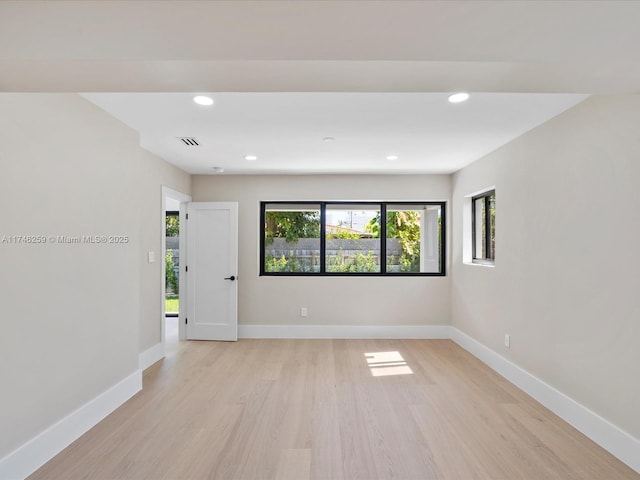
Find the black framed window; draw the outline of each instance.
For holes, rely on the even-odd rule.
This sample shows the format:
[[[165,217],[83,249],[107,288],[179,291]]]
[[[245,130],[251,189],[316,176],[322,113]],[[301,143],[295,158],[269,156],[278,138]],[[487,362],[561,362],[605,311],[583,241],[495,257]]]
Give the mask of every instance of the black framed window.
[[[445,202],[288,202],[261,202],[260,217],[260,275],[386,275],[390,276],[415,275],[445,276]]]
[[[495,262],[495,218],[496,200],[495,189],[472,198],[472,256],[473,262],[492,264]]]

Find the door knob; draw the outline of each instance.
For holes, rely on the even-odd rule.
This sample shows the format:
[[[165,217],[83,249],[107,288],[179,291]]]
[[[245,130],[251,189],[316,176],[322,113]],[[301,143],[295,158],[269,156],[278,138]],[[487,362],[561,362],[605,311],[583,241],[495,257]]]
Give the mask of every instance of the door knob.
[[[235,281],[236,277],[233,275],[229,277],[225,277],[224,279],[226,280]]]

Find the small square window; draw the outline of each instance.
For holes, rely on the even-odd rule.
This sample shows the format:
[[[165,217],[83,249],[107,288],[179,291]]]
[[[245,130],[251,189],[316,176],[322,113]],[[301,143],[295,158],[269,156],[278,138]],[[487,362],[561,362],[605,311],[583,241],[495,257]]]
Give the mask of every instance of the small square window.
[[[495,214],[496,202],[495,189],[472,198],[472,258],[474,263],[484,263],[493,264],[495,261]]]

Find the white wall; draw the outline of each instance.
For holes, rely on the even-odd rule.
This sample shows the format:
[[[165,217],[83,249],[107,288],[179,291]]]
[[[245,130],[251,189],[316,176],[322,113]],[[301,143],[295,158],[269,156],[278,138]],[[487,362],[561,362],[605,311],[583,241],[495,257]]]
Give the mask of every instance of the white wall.
[[[637,254],[640,243],[640,129],[640,96],[599,97],[591,98],[455,174],[453,180],[452,325],[456,327],[637,438],[640,434],[640,262]],[[496,268],[467,265],[462,262],[462,205],[464,196],[492,185],[496,185]],[[511,349],[503,347],[504,333],[511,333]]]
[[[356,200],[403,201],[450,200],[450,177],[445,175],[421,176],[360,176],[354,175],[318,176],[224,176],[192,176],[192,196],[194,201],[239,201],[239,324],[252,325],[448,325],[450,321],[450,306],[449,277],[370,278],[358,277],[259,277],[259,201],[296,200]],[[308,318],[299,317],[301,306],[308,307]]]
[[[161,206],[163,185],[188,195],[190,191],[190,175],[160,159],[145,150],[141,150],[140,156],[142,168],[144,173],[137,184],[137,205],[140,210],[139,224],[140,240],[140,296],[144,301],[140,302],[139,328],[139,351],[143,352],[161,342],[161,309],[163,300],[161,290],[162,262],[164,262],[162,240],[162,210]],[[155,263],[148,263],[146,254],[150,251],[154,251],[156,259]]]
[[[174,188],[188,188],[189,177],[141,150],[136,133],[76,94],[0,94],[0,203],[4,206],[0,230],[0,242],[4,235],[127,235],[130,241],[123,244],[55,244],[49,239],[42,245],[0,243],[0,386],[0,459],[137,370],[140,346],[155,341],[159,323],[160,295],[159,264],[147,265],[141,254],[151,249],[160,250],[161,181],[174,181]]]

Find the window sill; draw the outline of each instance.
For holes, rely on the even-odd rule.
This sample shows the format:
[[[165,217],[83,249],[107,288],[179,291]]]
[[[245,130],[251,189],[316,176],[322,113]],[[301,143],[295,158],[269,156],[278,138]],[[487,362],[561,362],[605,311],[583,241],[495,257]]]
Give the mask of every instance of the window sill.
[[[471,261],[468,261],[462,262],[466,265],[474,266],[487,267],[494,268],[495,266],[495,261],[475,260]]]

